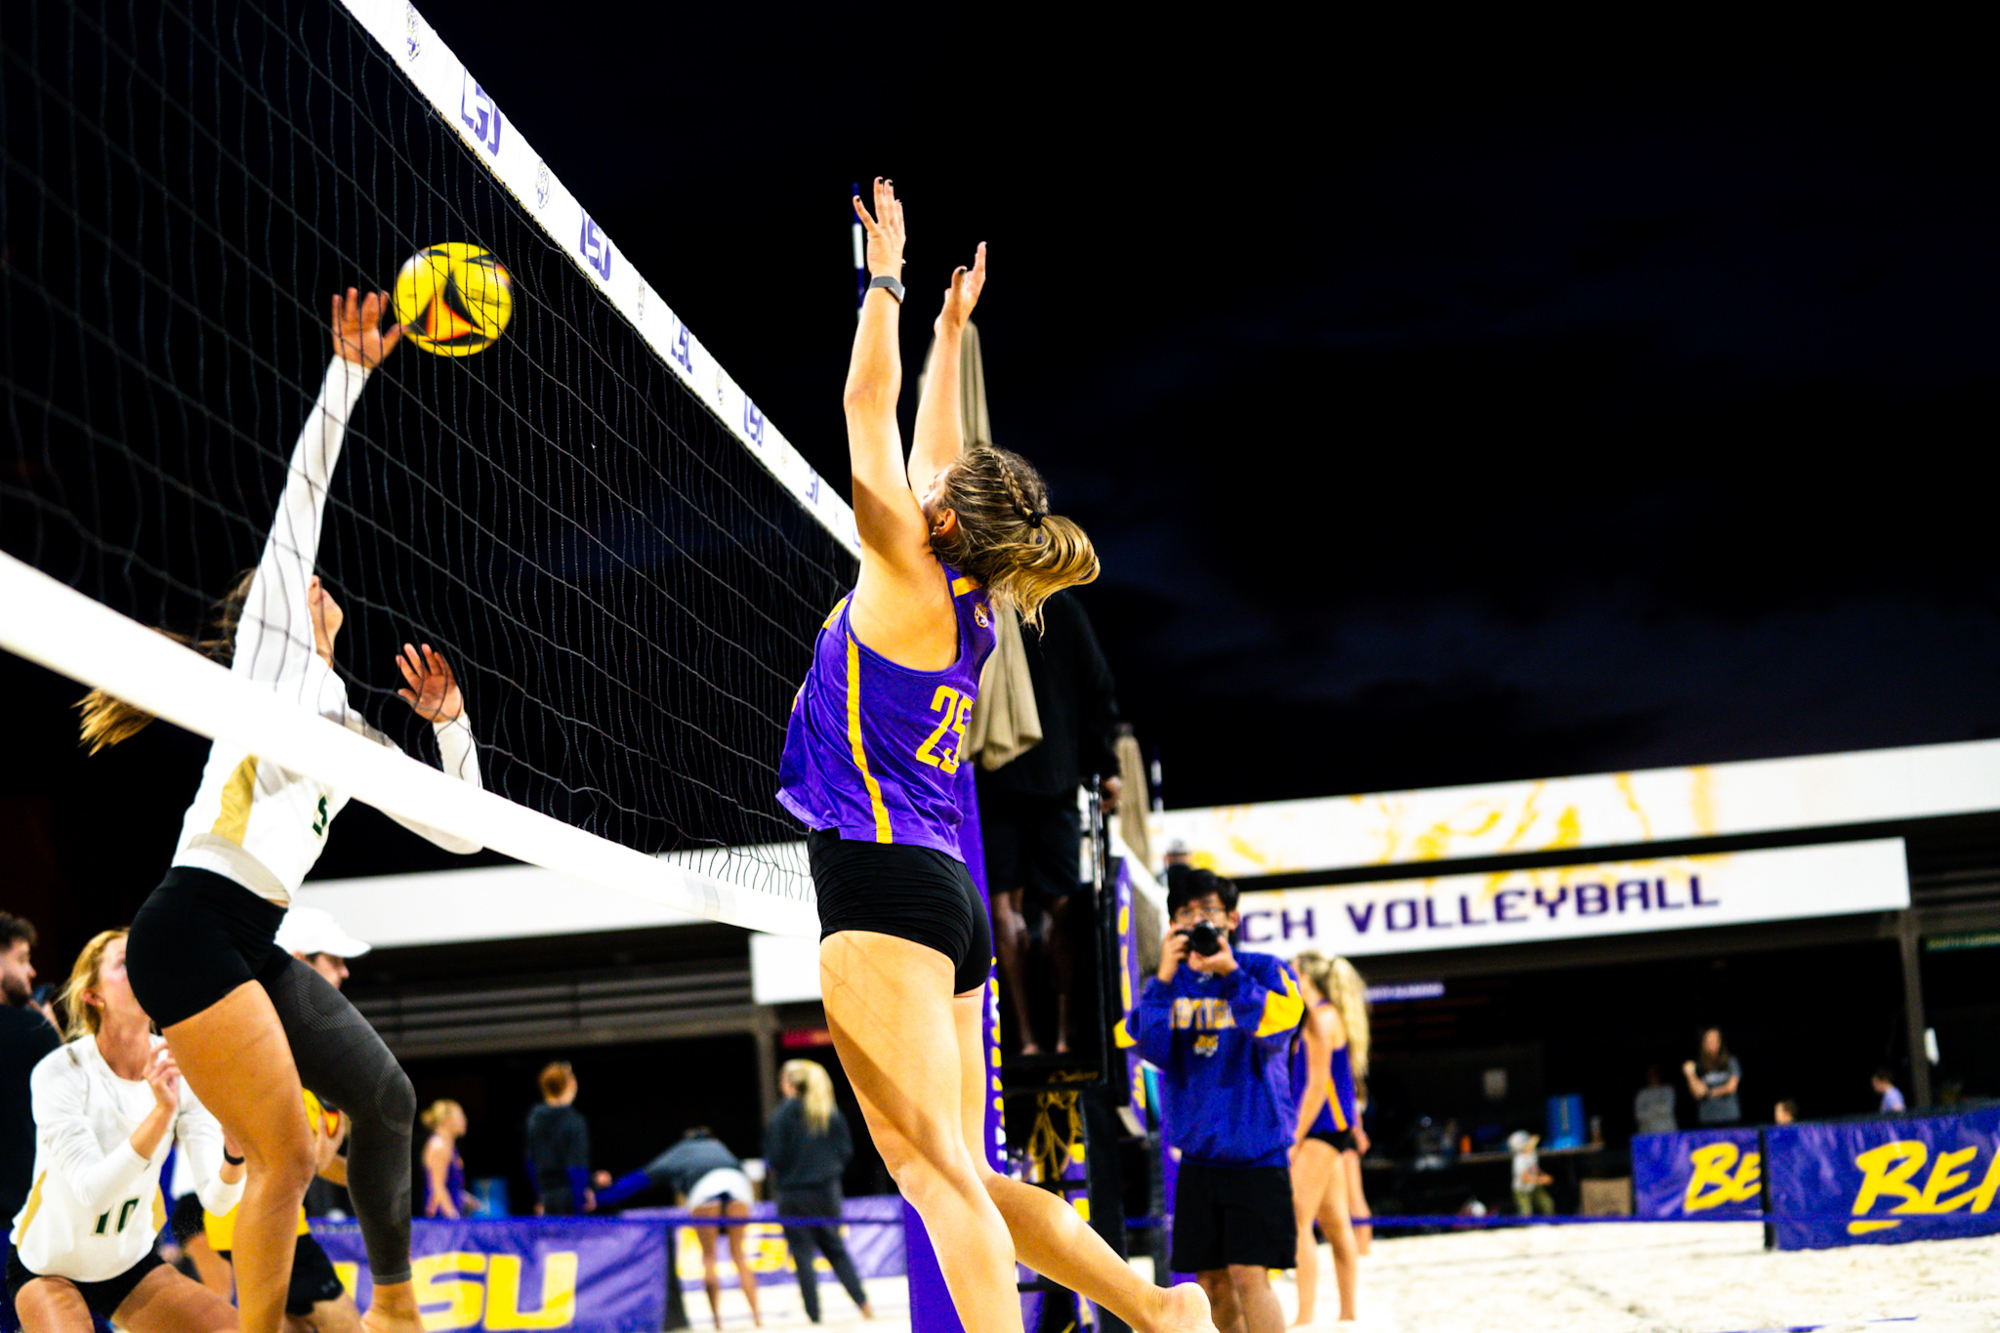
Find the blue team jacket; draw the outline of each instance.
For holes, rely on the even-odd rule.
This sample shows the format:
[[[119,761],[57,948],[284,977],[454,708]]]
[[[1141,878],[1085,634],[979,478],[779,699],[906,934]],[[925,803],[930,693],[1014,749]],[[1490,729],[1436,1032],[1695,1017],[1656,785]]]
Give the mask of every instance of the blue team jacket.
[[[1207,976],[1183,965],[1170,985],[1153,978],[1117,1031],[1120,1045],[1136,1046],[1141,1056],[1161,1070],[1160,1088],[1173,1142],[1185,1158],[1214,1166],[1287,1166],[1298,1104],[1292,1092],[1287,1048],[1304,1014],[1303,1002],[1290,973],[1278,958],[1260,953],[1238,952],[1238,970],[1224,977]]]

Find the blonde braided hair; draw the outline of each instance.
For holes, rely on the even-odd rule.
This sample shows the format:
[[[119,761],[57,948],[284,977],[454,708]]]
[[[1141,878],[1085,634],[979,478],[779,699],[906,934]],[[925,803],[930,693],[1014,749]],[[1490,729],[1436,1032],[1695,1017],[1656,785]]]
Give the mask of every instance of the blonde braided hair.
[[[1049,513],[1046,485],[1032,465],[1019,455],[988,443],[969,447],[946,471],[936,502],[939,509],[951,509],[958,519],[950,533],[932,534],[932,549],[941,561],[983,585],[995,601],[1018,612],[1024,621],[1040,629],[1042,604],[1055,592],[1096,579],[1100,565],[1088,536],[1073,520]]]

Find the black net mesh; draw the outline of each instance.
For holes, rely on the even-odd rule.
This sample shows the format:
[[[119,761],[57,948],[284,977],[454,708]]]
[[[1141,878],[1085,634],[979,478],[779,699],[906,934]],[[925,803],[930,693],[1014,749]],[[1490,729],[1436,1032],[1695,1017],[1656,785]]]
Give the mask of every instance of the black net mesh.
[[[798,836],[773,799],[785,720],[820,620],[853,576],[853,561],[672,374],[341,7],[323,0],[13,1],[0,6],[0,293],[6,328],[0,382],[7,436],[0,476],[0,546],[137,621],[189,631],[262,549],[292,449],[329,361],[328,296],[351,285],[387,289],[407,256],[444,241],[483,246],[513,275],[514,313],[502,339],[476,356],[432,356],[405,342],[366,387],[333,480],[316,568],[348,612],[337,659],[355,706],[415,755],[436,755],[428,730],[396,697],[395,648],[408,639],[431,642],[457,665],[494,791],[643,852],[763,845]],[[730,877],[797,891],[759,856]]]

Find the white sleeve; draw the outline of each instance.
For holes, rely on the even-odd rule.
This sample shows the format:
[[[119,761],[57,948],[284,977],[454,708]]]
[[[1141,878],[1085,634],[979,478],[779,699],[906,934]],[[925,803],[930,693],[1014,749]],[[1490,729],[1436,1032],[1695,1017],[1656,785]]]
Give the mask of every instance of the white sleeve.
[[[100,1146],[86,1113],[88,1076],[67,1052],[61,1049],[37,1065],[31,1076],[31,1107],[40,1143],[52,1170],[59,1174],[88,1212],[103,1212],[116,1205],[147,1172],[150,1162],[132,1148],[128,1136],[107,1153]]]
[[[462,713],[455,721],[433,723],[433,731],[438,743],[442,770],[478,788],[484,789],[468,713]],[[448,833],[390,811],[383,811],[395,822],[447,851],[466,856],[483,850],[483,844]],[[401,750],[392,739],[368,724],[356,714],[350,713],[349,726],[386,747]]]
[[[307,594],[321,536],[324,505],[350,417],[371,372],[338,356],[331,361],[288,465],[286,483],[246,599],[236,635],[232,670],[255,680],[273,682],[300,677],[316,651]]]
[[[243,1177],[232,1185],[219,1180],[219,1171],[222,1165],[223,1137],[218,1121],[200,1102],[183,1078],[180,1084],[180,1107],[175,1126],[175,1136],[191,1169],[197,1195],[206,1211],[219,1215],[226,1214],[240,1202],[245,1182]]]

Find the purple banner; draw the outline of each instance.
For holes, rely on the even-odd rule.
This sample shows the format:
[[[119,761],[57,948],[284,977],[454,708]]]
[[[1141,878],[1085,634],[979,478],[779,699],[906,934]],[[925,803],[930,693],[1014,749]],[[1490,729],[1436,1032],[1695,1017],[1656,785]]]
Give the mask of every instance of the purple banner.
[[[658,1222],[577,1218],[414,1222],[412,1240],[414,1283],[428,1333],[465,1329],[504,1331],[565,1329],[585,1333],[659,1333],[665,1315],[665,1230]],[[357,1225],[314,1223],[312,1229],[360,1306],[367,1309],[372,1289]]]
[[[2000,1232],[2000,1210],[1994,1207],[2000,1188],[2000,1106],[1958,1114],[1777,1127],[1764,1131],[1771,1158],[1772,1221],[1779,1249],[1819,1248],[1962,1237]]]
[[[1722,1128],[1634,1137],[1631,1150],[1636,1215],[1642,1218],[1735,1220],[1761,1218],[1761,1164],[1756,1129]]]

